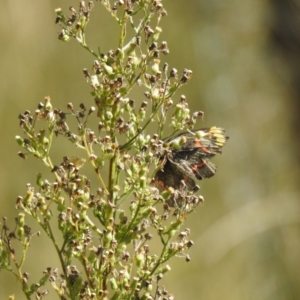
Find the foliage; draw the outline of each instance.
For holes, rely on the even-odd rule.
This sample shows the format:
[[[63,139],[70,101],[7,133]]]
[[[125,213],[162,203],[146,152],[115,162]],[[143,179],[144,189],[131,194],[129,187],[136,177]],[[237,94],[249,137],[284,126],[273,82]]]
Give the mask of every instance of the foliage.
[[[30,153],[51,170],[54,178],[46,179],[39,172],[34,185],[28,183],[25,197],[17,198],[16,207],[20,212],[16,219],[16,226],[14,230],[9,229],[6,218],[3,219],[0,243],[0,268],[10,271],[18,280],[27,299],[41,299],[49,293],[45,286],[49,280],[59,299],[174,299],[160,284],[164,274],[170,270],[169,262],[172,257],[176,256],[191,260],[185,251],[194,244],[189,239],[190,229],[179,231],[187,216],[204,199],[189,193],[179,193],[170,188],[162,193],[151,184],[154,172],[160,168],[162,155],[166,150],[162,141],[165,127],[172,128],[172,135],[179,131],[193,129],[197,119],[202,116],[202,112],[190,113],[185,96],[179,97],[178,103],[174,104],[172,99],[176,91],[190,79],[192,71],[185,69],[180,76],[174,67],[170,71],[167,62],[160,66],[160,56],[169,54],[167,42],[159,40],[162,30],[159,26],[162,18],[167,14],[160,0],[119,0],[112,4],[108,0],[98,1],[108,12],[119,26],[118,48],[104,54],[93,50],[86,44],[86,28],[95,5],[90,1],[87,5],[81,0],[78,10],[70,6],[71,16],[66,16],[60,8],[56,10],[56,22],[61,26],[60,41],[75,40],[95,57],[91,69],[84,69],[83,74],[90,84],[94,107],[88,100],[76,110],[71,102],[66,104],[66,110],[53,107],[50,97],[46,97],[33,113],[26,111],[19,116],[19,121],[25,137],[17,136],[16,140],[25,151],[18,154],[25,159]],[[35,238],[45,232],[51,241],[61,264],[59,268],[50,267],[45,270],[39,282],[30,284],[30,275],[23,267],[28,248],[37,244]],[[52,141],[58,138],[65,138],[70,142],[69,153],[76,147],[82,150],[82,157],[76,157],[66,154],[59,165],[53,165],[51,154]],[[33,233],[25,219],[30,216],[40,225],[41,232]],[[135,101],[130,96],[134,87],[143,91],[144,101]],[[87,178],[82,167],[87,165],[95,171],[95,178]],[[151,136],[149,132],[149,125],[154,122],[157,126],[157,133]],[[21,242],[22,254],[16,254],[14,242]],[[150,246],[152,240],[161,245],[159,250],[153,251]],[[57,227],[64,241],[60,244],[55,232]],[[75,119],[76,126],[71,125]],[[130,28],[133,34],[129,36]]]

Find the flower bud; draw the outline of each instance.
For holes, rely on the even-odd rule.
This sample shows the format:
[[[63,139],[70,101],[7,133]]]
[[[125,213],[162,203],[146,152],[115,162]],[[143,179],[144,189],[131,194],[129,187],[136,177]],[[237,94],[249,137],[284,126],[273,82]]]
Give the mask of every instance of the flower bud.
[[[118,289],[118,285],[115,278],[111,278],[110,281],[110,283],[112,290],[117,290]]]
[[[153,40],[156,41],[159,39],[160,34],[162,31],[163,30],[159,27],[156,27],[153,35]]]
[[[19,136],[15,136],[15,139],[19,145],[23,147],[24,146],[24,142],[22,138]]]

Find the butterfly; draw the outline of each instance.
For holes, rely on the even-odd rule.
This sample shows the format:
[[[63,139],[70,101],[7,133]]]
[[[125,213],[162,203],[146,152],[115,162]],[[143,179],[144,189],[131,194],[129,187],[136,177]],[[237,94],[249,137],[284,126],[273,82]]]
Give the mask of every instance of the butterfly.
[[[168,140],[164,145],[164,152],[160,158],[160,169],[156,172],[152,184],[162,191],[171,187],[177,190],[184,190],[195,192],[200,188],[196,183],[196,179],[200,180],[204,178],[211,178],[215,173],[217,168],[210,160],[214,155],[222,153],[222,148],[228,139],[223,128],[215,127],[206,128],[182,133]]]

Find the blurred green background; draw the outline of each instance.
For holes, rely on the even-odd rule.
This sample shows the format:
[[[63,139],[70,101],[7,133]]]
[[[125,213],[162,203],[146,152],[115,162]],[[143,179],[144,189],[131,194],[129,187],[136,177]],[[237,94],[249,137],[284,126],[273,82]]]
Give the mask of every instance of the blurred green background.
[[[201,192],[207,201],[187,220],[195,245],[189,253],[193,261],[189,264],[179,259],[173,260],[172,271],[164,278],[166,287],[178,299],[228,299],[232,300],[261,299],[300,299],[300,242],[299,143],[300,119],[299,108],[300,32],[299,1],[227,0],[194,0],[184,1],[164,0],[164,5],[169,15],[160,23],[163,28],[162,40],[168,40],[170,54],[167,58],[170,66],[177,68],[179,72],[185,67],[193,70],[192,80],[179,93],[185,94],[193,110],[203,110],[205,115],[202,127],[215,125],[225,127],[230,138],[222,155],[214,160],[218,166],[218,172],[212,179],[201,182]],[[67,102],[79,103],[90,98],[92,105],[94,100],[89,95],[89,86],[83,78],[82,69],[91,67],[93,58],[73,41],[65,44],[58,40],[59,27],[54,24],[55,17],[54,8],[61,7],[65,12],[71,4],[78,8],[78,1],[30,1],[2,0],[0,14],[0,82],[1,100],[0,105],[1,123],[0,216],[6,215],[12,223],[16,213],[14,206],[16,196],[24,194],[26,182],[33,182],[41,164],[32,158],[24,161],[16,157],[19,149],[13,137],[21,132],[18,125],[17,115],[27,109],[34,111],[38,102],[43,101],[44,96],[50,95],[55,106],[64,107]],[[98,2],[88,29],[88,43],[95,49],[100,45],[102,53],[118,46],[114,34],[117,28],[103,7]],[[58,265],[56,258],[51,256],[50,245],[46,238],[41,237],[33,242],[39,246],[30,250],[26,266],[33,280],[39,278],[40,272],[50,265]],[[18,299],[25,299],[16,280],[6,272],[0,272],[0,299],[7,299],[10,294],[15,293]],[[55,154],[60,158],[67,152],[67,145],[62,144]]]

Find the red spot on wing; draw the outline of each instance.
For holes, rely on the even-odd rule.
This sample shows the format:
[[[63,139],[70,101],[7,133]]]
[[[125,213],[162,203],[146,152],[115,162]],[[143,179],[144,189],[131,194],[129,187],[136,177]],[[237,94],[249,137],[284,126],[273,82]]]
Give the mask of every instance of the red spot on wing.
[[[154,185],[159,189],[165,190],[166,189],[166,185],[165,185],[164,181],[160,180],[155,180],[151,183]]]
[[[211,153],[211,151],[206,147],[201,144],[200,140],[196,139],[193,141],[195,142],[195,146],[198,148],[201,148],[204,152],[209,153]]]
[[[207,165],[206,160],[203,160],[201,164],[196,164],[196,165],[192,167],[192,169],[195,173],[198,169],[200,169],[206,165],[206,163]]]

